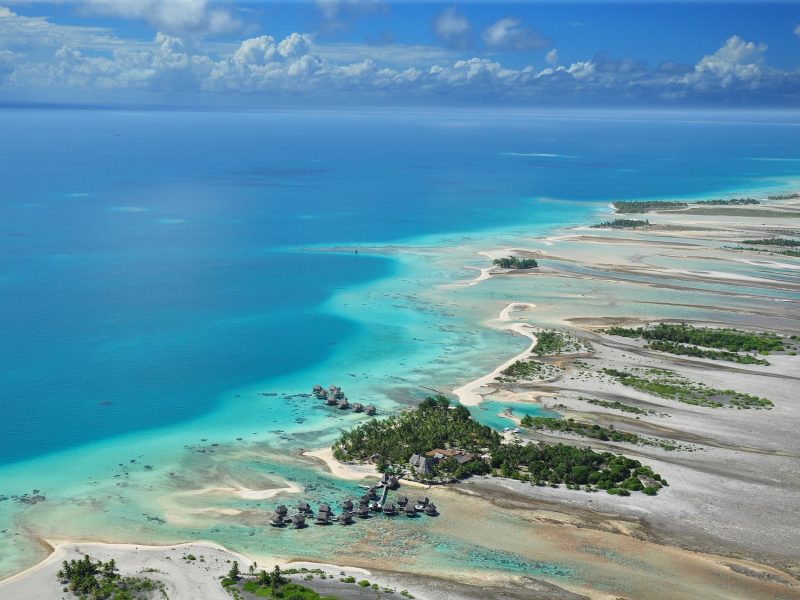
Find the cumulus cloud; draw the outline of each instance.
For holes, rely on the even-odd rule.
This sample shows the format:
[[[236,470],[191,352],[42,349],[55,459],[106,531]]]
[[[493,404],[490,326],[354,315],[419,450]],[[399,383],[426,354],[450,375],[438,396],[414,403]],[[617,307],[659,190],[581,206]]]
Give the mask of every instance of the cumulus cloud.
[[[504,50],[521,51],[541,49],[550,45],[550,40],[538,32],[530,28],[522,26],[520,18],[506,17],[498,20],[484,30],[482,38],[487,47],[494,50]]]
[[[450,103],[575,104],[654,104],[718,102],[737,102],[741,104],[778,103],[795,106],[800,100],[800,69],[773,69],[765,63],[766,46],[733,37],[691,66],[668,61],[652,68],[638,59],[600,56],[559,66],[555,48],[545,56],[549,65],[541,70],[530,65],[511,68],[498,60],[435,48],[317,45],[309,34],[293,33],[281,39],[264,34],[234,44],[214,43],[212,52],[204,44],[188,43],[184,36],[162,31],[147,41],[120,40],[104,29],[79,32],[36,18],[19,17],[7,10],[0,12],[0,90],[5,98],[31,97],[33,91],[50,98],[69,90],[72,98],[96,99],[100,89],[127,99],[135,92],[147,98],[171,100],[177,93],[204,94],[205,102],[215,94],[227,101],[247,95],[263,103],[282,98],[297,102],[441,101]],[[47,43],[41,46],[21,45],[3,47],[6,39],[23,40],[32,30],[46,34]]]
[[[473,42],[473,36],[472,27],[467,17],[460,13],[454,8],[447,8],[436,16],[433,23],[434,35],[449,47],[457,49],[466,49],[471,47]]]
[[[729,88],[735,84],[752,82],[760,78],[763,72],[763,65],[767,48],[766,44],[760,43],[748,42],[739,37],[734,35],[727,40],[724,45],[715,52],[702,58],[695,67],[694,72],[685,76],[685,81],[703,87],[709,87],[718,86],[724,88]]]
[[[193,33],[205,35],[220,35],[234,32],[242,28],[242,23],[232,15],[227,8],[209,7],[209,0],[88,0],[83,7],[85,11],[128,19],[144,20],[159,30],[171,33]]]

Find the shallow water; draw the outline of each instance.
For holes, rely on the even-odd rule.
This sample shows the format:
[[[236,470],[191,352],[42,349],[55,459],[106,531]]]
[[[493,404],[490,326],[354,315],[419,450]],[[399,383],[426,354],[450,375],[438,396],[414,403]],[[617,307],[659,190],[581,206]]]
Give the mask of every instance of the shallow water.
[[[268,488],[291,480],[313,501],[332,501],[355,490],[295,458],[298,449],[328,445],[340,430],[367,417],[324,407],[305,396],[314,383],[342,385],[351,400],[376,404],[384,415],[437,390],[447,391],[488,371],[526,347],[528,340],[484,326],[510,302],[522,299],[538,304],[526,317],[543,325],[574,314],[564,300],[587,290],[575,281],[526,282],[494,279],[490,285],[462,286],[489,262],[476,252],[515,244],[563,225],[589,222],[609,199],[696,195],[781,185],[791,162],[751,160],[756,155],[793,157],[800,130],[774,122],[753,124],[621,120],[604,116],[558,119],[521,113],[512,120],[469,113],[469,120],[433,113],[390,118],[386,115],[147,113],[4,111],[0,153],[4,185],[0,247],[0,362],[4,409],[0,417],[0,497],[41,490],[48,501],[29,507],[12,499],[0,502],[0,575],[35,561],[43,552],[29,536],[166,542],[209,538],[239,550],[328,559],[343,542],[359,557],[396,552],[371,543],[363,528],[295,532],[264,529],[266,514],[277,501],[247,501],[231,496],[213,496],[213,507],[245,511],[236,517],[191,511],[208,506],[208,498],[184,497],[179,492],[211,484]],[[633,286],[624,301],[618,300],[619,284],[597,281],[586,309],[596,314],[665,315],[658,290]],[[466,569],[535,570],[529,557],[461,540],[455,566]],[[451,523],[445,510],[442,520],[391,523],[391,533],[415,549],[405,558],[414,563],[445,539],[437,532]],[[714,307],[718,284],[693,285],[688,300]],[[511,426],[498,403],[476,413],[480,420],[498,428]],[[715,312],[673,307],[667,316],[702,318]]]

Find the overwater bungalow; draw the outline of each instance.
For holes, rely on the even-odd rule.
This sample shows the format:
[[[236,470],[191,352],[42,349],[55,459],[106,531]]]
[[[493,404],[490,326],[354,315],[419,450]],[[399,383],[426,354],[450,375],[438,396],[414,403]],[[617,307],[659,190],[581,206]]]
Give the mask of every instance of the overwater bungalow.
[[[407,517],[415,517],[417,513],[417,512],[416,508],[412,505],[408,504],[404,507],[404,511]]]
[[[375,487],[374,486],[368,488],[367,494],[369,498],[376,498],[377,496],[377,491]]]
[[[425,506],[424,510],[425,514],[429,516],[434,516],[438,514],[437,508],[435,504],[431,503],[429,503]]]
[[[348,525],[353,523],[353,513],[349,511],[343,511],[339,517],[339,523],[343,525]]]
[[[338,408],[344,410],[350,408],[349,400],[345,397],[341,398],[338,403]]]
[[[397,489],[399,486],[399,480],[396,476],[383,473],[381,480],[381,485],[388,487],[391,489]]]
[[[397,512],[395,504],[391,502],[390,502],[385,505],[384,506],[382,510],[385,515],[393,515],[397,514]]]
[[[297,510],[301,513],[307,516],[313,516],[313,511],[308,503],[303,501],[297,503]]]
[[[399,496],[396,501],[399,506],[404,507],[408,504],[408,498],[405,496]]]
[[[279,505],[275,510],[275,514],[283,516],[286,516],[288,512],[288,508],[284,505]]]
[[[321,513],[328,513],[330,514],[332,512],[329,505],[325,504],[320,504],[318,508],[318,512]]]
[[[281,527],[286,524],[286,520],[284,516],[276,513],[271,517],[270,524],[275,527]]]
[[[381,506],[380,503],[375,500],[373,500],[369,502],[369,509],[374,512],[377,512],[381,510]]]
[[[312,391],[313,395],[314,395],[318,397],[324,392],[324,388],[320,385],[318,384],[314,386]]]
[[[368,405],[366,408],[366,414],[371,416],[376,414],[377,412],[376,407],[373,405]]]
[[[338,404],[338,401],[333,394],[327,394],[326,399],[326,404],[330,406],[332,406]]]
[[[363,519],[368,517],[370,511],[368,506],[366,505],[360,505],[356,513],[358,517]]]
[[[428,505],[429,501],[430,500],[426,497],[422,497],[417,500],[415,507],[418,511],[422,511]]]
[[[348,511],[352,511],[354,506],[352,501],[348,499],[344,501],[343,501],[341,505],[343,510]]]
[[[370,496],[368,495],[364,495],[360,497],[359,501],[359,505],[366,505],[368,504],[370,500]]]
[[[331,516],[329,512],[325,511],[319,511],[316,517],[316,524],[330,524],[331,520]]]
[[[359,413],[364,411],[364,405],[360,403],[357,402],[352,404],[352,410],[355,412]]]
[[[291,517],[294,529],[298,529],[302,528],[306,526],[305,521],[305,515],[301,514],[297,514]]]

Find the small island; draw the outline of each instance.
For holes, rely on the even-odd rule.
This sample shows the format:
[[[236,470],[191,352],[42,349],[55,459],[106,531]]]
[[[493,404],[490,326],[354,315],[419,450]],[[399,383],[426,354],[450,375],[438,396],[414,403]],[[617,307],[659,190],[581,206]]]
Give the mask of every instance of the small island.
[[[509,257],[493,259],[493,265],[505,269],[514,269],[519,270],[530,269],[538,267],[538,263],[535,259],[529,258],[521,258],[523,259],[511,256]]]
[[[473,420],[468,409],[461,404],[451,405],[445,396],[427,397],[415,409],[381,420],[370,421],[343,433],[333,447],[333,456],[339,461],[375,462],[379,471],[395,473],[409,479],[430,483],[450,483],[476,474],[510,478],[540,486],[558,487],[564,485],[570,489],[590,491],[605,490],[608,494],[625,496],[636,490],[654,496],[666,483],[659,474],[636,460],[608,452],[596,452],[588,448],[561,444],[506,442],[498,432]]]

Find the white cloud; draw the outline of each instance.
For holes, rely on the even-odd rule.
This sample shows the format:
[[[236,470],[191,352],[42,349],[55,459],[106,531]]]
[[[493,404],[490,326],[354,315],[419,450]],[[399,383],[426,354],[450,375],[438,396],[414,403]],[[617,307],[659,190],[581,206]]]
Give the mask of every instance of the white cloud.
[[[794,29],[794,33],[796,36],[800,37],[800,24],[797,24]]]
[[[472,28],[468,19],[454,8],[448,8],[437,15],[433,22],[434,34],[442,41],[451,48],[464,49],[469,48],[472,44]]]
[[[488,48],[496,50],[509,50],[520,51],[540,49],[550,45],[550,40],[538,32],[530,28],[522,26],[520,18],[506,17],[500,19],[485,29],[483,33],[483,40]]]
[[[171,33],[194,33],[204,35],[219,35],[235,32],[242,27],[242,22],[232,16],[228,8],[210,7],[208,0],[89,0],[83,5],[84,11],[129,19],[144,20],[159,30]]]
[[[776,101],[795,106],[800,98],[800,69],[774,69],[765,64],[766,46],[732,37],[718,50],[700,59],[694,66],[679,65],[652,67],[630,58],[614,59],[603,55],[559,67],[555,48],[545,55],[549,67],[539,70],[530,65],[511,69],[499,61],[435,47],[348,45],[315,45],[312,36],[295,32],[280,40],[264,34],[234,44],[222,41],[187,43],[186,37],[161,31],[148,41],[122,40],[106,29],[59,26],[45,19],[17,16],[7,9],[0,12],[0,91],[5,99],[28,97],[97,100],[102,90],[127,101],[132,97],[171,101],[178,93],[202,98],[209,103],[216,93],[228,100],[246,95],[263,102],[285,97],[297,102],[382,101],[510,102],[520,104],[535,102],[590,103],[594,101],[644,103],[696,100],[745,102]],[[453,33],[470,31],[468,24],[444,30]]]
[[[727,40],[724,45],[715,52],[702,58],[696,65],[694,71],[684,77],[685,82],[694,84],[702,87],[717,86],[728,88],[736,83],[749,82],[756,80],[762,75],[764,59],[767,48],[766,44],[760,43],[748,42],[739,37],[734,35]]]

